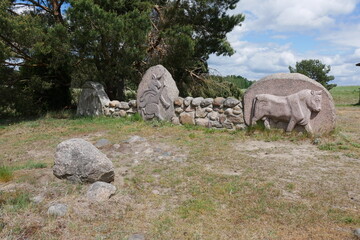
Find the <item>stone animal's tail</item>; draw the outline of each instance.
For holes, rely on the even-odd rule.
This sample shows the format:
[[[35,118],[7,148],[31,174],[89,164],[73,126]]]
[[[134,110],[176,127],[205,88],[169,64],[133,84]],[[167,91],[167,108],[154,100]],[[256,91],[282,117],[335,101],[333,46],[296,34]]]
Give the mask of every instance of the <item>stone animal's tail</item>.
[[[249,126],[252,126],[253,122],[253,118],[255,114],[255,109],[257,100],[258,100],[256,95],[252,102],[252,105],[250,117],[250,121]]]

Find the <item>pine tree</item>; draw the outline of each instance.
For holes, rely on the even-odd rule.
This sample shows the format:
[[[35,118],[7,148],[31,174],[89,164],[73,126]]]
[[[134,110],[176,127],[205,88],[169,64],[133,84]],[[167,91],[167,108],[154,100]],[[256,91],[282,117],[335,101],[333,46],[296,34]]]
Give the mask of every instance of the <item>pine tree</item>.
[[[314,59],[311,59],[307,60],[303,60],[299,62],[296,62],[295,68],[289,66],[290,73],[299,73],[303,74],[316,81],[323,85],[323,86],[329,90],[334,87],[337,85],[335,84],[330,84],[327,82],[334,80],[334,76],[330,75],[329,77],[328,73],[332,70],[331,69],[330,65],[326,65],[321,62],[320,60]]]

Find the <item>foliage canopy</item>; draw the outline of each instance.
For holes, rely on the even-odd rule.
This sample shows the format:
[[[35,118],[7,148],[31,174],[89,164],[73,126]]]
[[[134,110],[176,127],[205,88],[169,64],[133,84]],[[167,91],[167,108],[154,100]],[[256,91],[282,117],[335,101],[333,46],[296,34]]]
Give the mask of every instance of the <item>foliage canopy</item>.
[[[330,65],[326,65],[321,62],[320,60],[314,59],[311,59],[307,60],[303,60],[299,62],[296,63],[295,68],[289,66],[289,69],[291,73],[299,73],[303,74],[316,81],[322,84],[325,88],[329,90],[334,87],[337,85],[335,84],[331,84],[327,83],[335,79],[335,77],[331,75],[329,77],[328,73],[329,73],[331,69]]]
[[[145,70],[153,65],[162,64],[171,72],[180,90],[181,95],[192,95],[215,96],[220,94],[217,90],[225,91],[229,95],[236,95],[235,86],[226,81],[221,81],[211,78],[208,73],[207,60],[211,54],[224,55],[232,55],[234,51],[225,37],[235,26],[239,26],[244,19],[244,15],[229,15],[228,10],[234,9],[239,0],[134,0],[130,1],[122,0],[5,0],[0,3],[0,69],[3,74],[0,77],[0,92],[15,96],[2,105],[0,110],[14,108],[19,112],[33,114],[39,109],[46,110],[61,109],[70,105],[69,87],[80,87],[86,81],[93,80],[104,84],[111,99],[123,100],[126,88],[135,89]],[[21,109],[22,101],[29,103],[33,108]]]

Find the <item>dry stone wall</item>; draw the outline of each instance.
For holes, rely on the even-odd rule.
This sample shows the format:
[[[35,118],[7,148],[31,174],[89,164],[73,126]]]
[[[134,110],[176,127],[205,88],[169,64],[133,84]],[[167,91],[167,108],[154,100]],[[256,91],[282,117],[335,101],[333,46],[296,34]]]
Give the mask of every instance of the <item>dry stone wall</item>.
[[[127,102],[121,101],[121,102],[117,100],[113,100],[108,103],[110,104],[105,105],[105,109],[104,112],[105,116],[120,117],[126,117],[130,115],[132,115],[138,112],[137,109],[137,104],[136,100],[131,100]]]
[[[179,97],[174,100],[173,104],[175,111],[175,116],[170,120],[174,124],[182,124],[197,125],[210,128],[242,129],[246,128],[243,115],[243,106],[240,100],[233,98],[226,98],[220,97],[214,98],[210,98],[196,97],[198,98],[188,97],[185,98]],[[135,114],[137,110],[136,100],[132,100],[128,102],[121,102],[114,100],[109,102],[109,104],[105,106],[105,115],[115,117],[126,117]]]
[[[243,115],[242,104],[240,100],[233,98],[222,98],[224,97],[211,98],[195,97],[197,98],[189,97],[184,98],[178,97],[180,98],[175,99],[174,104],[176,117],[173,116],[172,123],[177,124],[186,124],[204,126],[204,127],[213,128],[240,129],[244,129],[245,127]]]

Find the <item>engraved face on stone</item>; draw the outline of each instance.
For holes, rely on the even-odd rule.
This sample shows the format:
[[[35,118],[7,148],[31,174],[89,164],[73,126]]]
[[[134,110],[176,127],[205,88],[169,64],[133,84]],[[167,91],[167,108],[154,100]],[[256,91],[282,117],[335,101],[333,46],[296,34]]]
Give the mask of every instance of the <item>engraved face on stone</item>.
[[[144,75],[139,87],[137,94],[138,110],[142,117],[146,120],[154,119],[155,118],[161,120],[169,120],[169,122],[174,115],[175,117],[175,112],[173,102],[178,96],[179,91],[176,86],[175,82],[172,78],[171,74],[161,65],[156,66],[151,68],[150,67]]]
[[[320,112],[321,110],[322,95],[322,91],[311,91],[311,96],[306,99],[307,106],[309,107],[311,111],[316,112]]]

